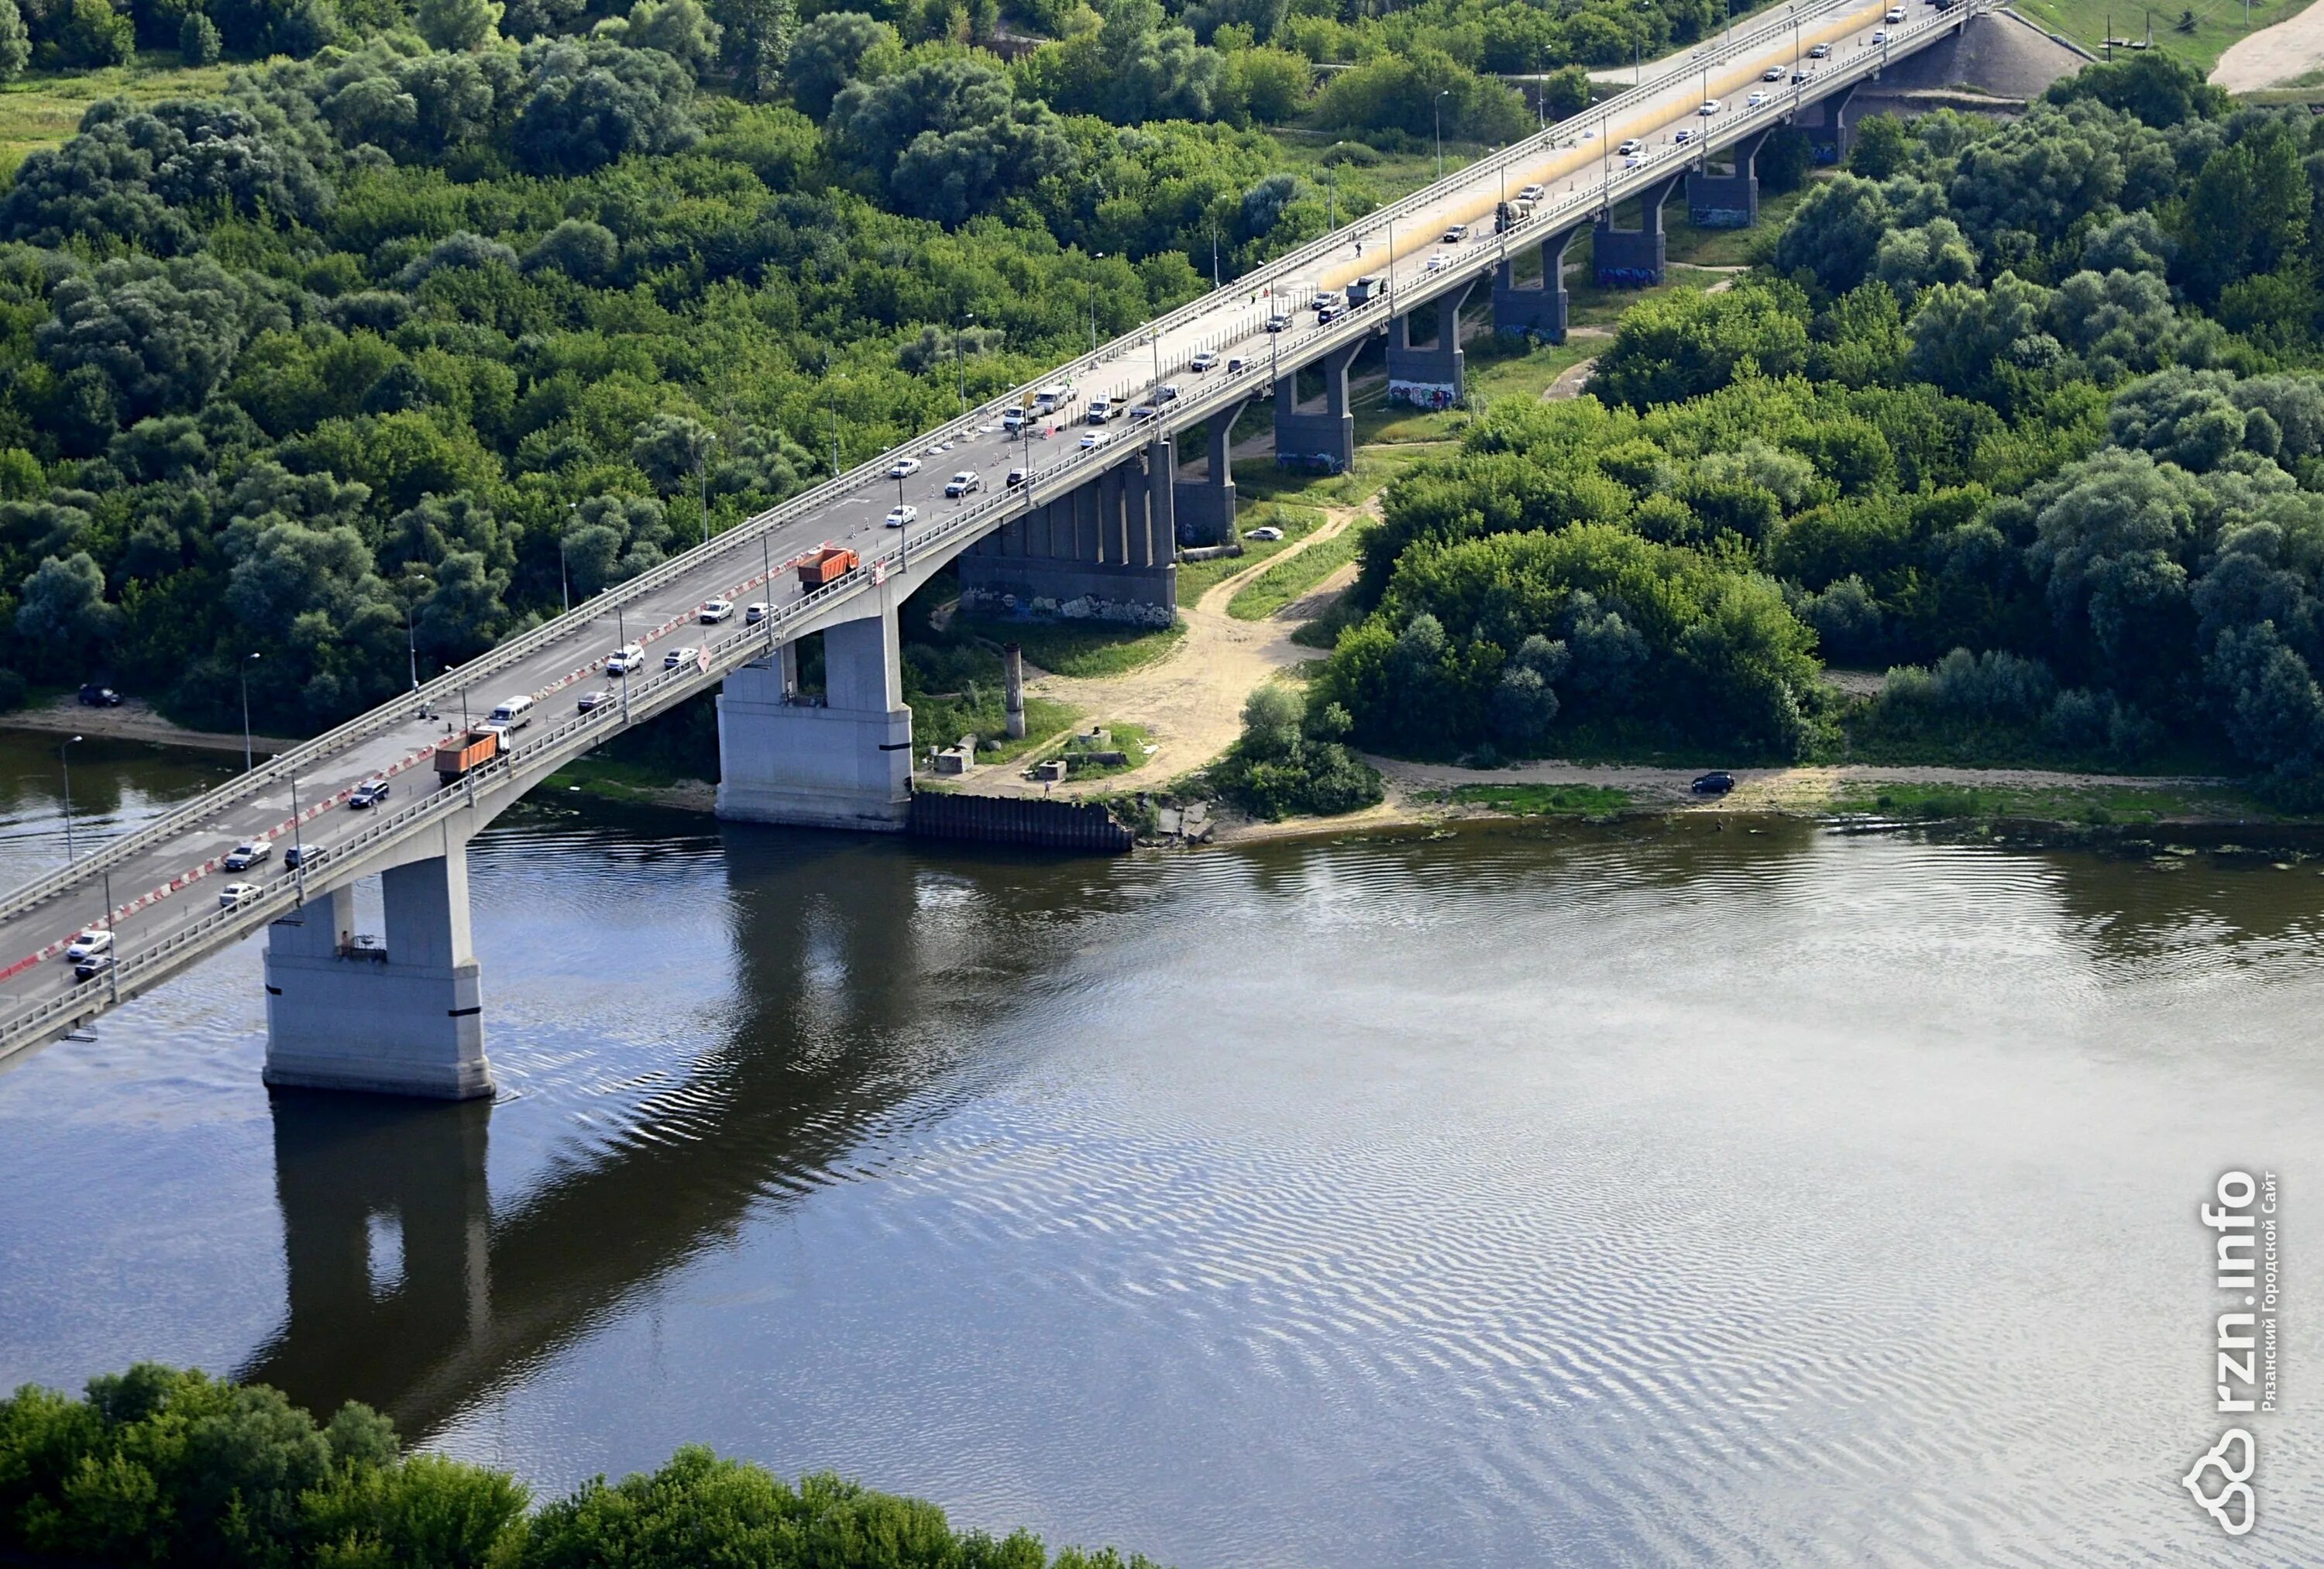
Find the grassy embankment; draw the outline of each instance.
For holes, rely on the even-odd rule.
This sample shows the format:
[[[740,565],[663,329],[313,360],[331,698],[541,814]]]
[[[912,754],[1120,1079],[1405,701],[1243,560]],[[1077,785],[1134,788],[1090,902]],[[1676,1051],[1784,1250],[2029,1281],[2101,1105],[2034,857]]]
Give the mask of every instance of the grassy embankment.
[[[2153,48],[2209,73],[2227,49],[2245,37],[2290,18],[2306,8],[2307,0],[2252,0],[2247,19],[2241,0],[2193,0],[2192,4],[2145,6],[2117,0],[2018,0],[2015,9],[2030,20],[2102,57],[2109,23],[2116,39],[2144,42],[2151,23]],[[2192,32],[2177,30],[2183,14],[2192,13]]]

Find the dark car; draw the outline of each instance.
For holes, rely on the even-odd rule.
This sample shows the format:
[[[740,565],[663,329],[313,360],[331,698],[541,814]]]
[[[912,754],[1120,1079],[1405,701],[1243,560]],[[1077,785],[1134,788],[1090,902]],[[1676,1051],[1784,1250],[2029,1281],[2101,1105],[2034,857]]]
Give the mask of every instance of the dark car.
[[[78,981],[86,982],[95,979],[110,970],[115,963],[115,956],[110,952],[91,955],[77,962],[73,971]]]
[[[123,697],[111,688],[93,683],[82,685],[78,691],[78,702],[83,706],[97,707],[119,706],[124,702]]]
[[[350,808],[374,808],[390,795],[390,785],[385,779],[375,776],[360,782],[349,800]]]
[[[314,865],[321,860],[324,851],[323,846],[309,846],[302,844],[293,845],[285,852],[284,863],[286,869],[296,870],[302,867]]]
[[[1691,789],[1695,795],[1723,796],[1735,789],[1736,781],[1731,774],[1724,771],[1711,771],[1698,777],[1692,782]]]

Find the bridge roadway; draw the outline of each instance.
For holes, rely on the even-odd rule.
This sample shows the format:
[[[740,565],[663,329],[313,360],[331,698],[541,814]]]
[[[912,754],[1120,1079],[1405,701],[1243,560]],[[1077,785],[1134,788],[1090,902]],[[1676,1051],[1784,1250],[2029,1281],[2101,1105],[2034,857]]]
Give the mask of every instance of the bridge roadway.
[[[1940,12],[1923,0],[1904,0],[1904,22],[1886,23],[1884,0],[1812,0],[1738,28],[1621,96],[1487,158],[1040,378],[1074,385],[1073,419],[1095,397],[1141,397],[1163,380],[1182,389],[1156,420],[1090,428],[1054,420],[1013,438],[1000,418],[1032,391],[1020,388],[721,535],[138,829],[101,844],[68,866],[0,896],[0,1061],[59,1035],[353,878],[458,849],[477,827],[565,761],[810,632],[892,607],[970,544],[1158,448],[1156,442],[1296,381],[1277,381],[1329,355],[1342,369],[1356,346],[1442,295],[1487,279],[1519,247],[1569,235],[1641,191],[1659,200],[1711,151],[1765,132],[1962,26],[1984,1]],[[441,789],[429,763],[435,743],[454,726],[518,694],[539,699],[510,756]],[[236,909],[220,908],[221,858],[239,840],[270,838],[278,853],[250,878],[263,892]],[[1322,327],[1303,309],[1314,293],[1366,275],[1386,275],[1386,296]],[[791,563],[825,543],[856,548],[864,566],[835,586],[803,593]],[[82,927],[111,925],[118,959],[110,974],[78,983],[61,949]],[[763,624],[699,625],[697,609],[714,595],[772,605]],[[1548,194],[1508,234],[1491,234],[1497,202],[1531,183]],[[604,660],[624,640],[646,645],[650,671],[626,680],[605,675]],[[384,775],[391,795],[368,811],[346,805],[358,781]],[[981,494],[947,501],[945,481],[964,467],[983,476]],[[287,872],[280,850],[297,841],[317,854],[309,869]],[[899,530],[882,526],[888,507],[915,505],[918,519]],[[581,715],[576,695],[601,688],[615,700]],[[1219,368],[1196,374],[1189,361],[1205,349],[1222,356]],[[899,482],[887,473],[899,457],[917,458],[918,470]],[[1443,243],[1448,227],[1477,225],[1465,244]],[[670,651],[700,651],[677,669],[661,668]],[[1646,144],[1635,158],[1611,151],[1628,137]],[[1012,466],[1031,472],[1019,488],[1001,483]],[[1294,318],[1287,330],[1265,330],[1277,311]]]

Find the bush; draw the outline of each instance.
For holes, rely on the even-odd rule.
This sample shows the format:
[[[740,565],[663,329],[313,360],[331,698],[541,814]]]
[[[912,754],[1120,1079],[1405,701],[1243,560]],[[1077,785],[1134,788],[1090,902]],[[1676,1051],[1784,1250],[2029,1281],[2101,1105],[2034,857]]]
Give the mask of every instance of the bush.
[[[179,48],[183,64],[195,67],[215,64],[222,54],[222,40],[217,25],[206,15],[197,12],[187,14],[180,29]]]
[[[1053,1561],[1029,1532],[997,1541],[981,1532],[956,1532],[935,1505],[866,1489],[825,1473],[805,1478],[795,1490],[760,1468],[684,1447],[661,1470],[609,1484],[601,1477],[527,1518],[527,1490],[505,1472],[430,1455],[403,1456],[387,1419],[351,1401],[323,1427],[271,1388],[238,1385],[152,1363],[90,1380],[83,1400],[27,1385],[0,1404],[0,1553],[23,1550],[66,1561],[327,1566],[336,1569],[576,1569],[617,1564],[642,1569],[741,1563],[790,1569],[1155,1569],[1144,1556],[1065,1550]]]
[[[1343,743],[1353,725],[1346,710],[1335,703],[1312,706],[1300,693],[1285,687],[1270,684],[1253,692],[1243,707],[1243,732],[1226,757],[1213,769],[1213,780],[1227,798],[1255,816],[1273,821],[1295,814],[1334,817],[1380,802],[1384,794],[1379,773],[1351,752]]]

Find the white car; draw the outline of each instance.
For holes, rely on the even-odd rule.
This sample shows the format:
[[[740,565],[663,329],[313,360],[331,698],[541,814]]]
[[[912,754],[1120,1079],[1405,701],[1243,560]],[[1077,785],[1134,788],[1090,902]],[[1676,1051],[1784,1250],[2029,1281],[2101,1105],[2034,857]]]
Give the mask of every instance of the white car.
[[[1886,45],[1888,41],[1888,33],[1884,30],[1877,30],[1871,34],[1870,43],[1877,46]]]
[[[695,647],[687,646],[671,650],[665,657],[663,667],[665,670],[673,670],[697,660],[701,651]]]
[[[1768,67],[1763,74],[1763,80],[1770,82],[1778,82],[1784,79],[1784,69],[1781,65]]]
[[[1755,108],[1761,106],[1767,101],[1767,94],[1758,91],[1754,91],[1748,95],[1747,101],[1747,107]]]
[[[1104,444],[1108,437],[1101,431],[1091,430],[1084,433],[1081,438],[1078,444],[1079,448],[1084,450],[1093,449]]]
[[[888,471],[888,477],[898,479],[908,477],[918,472],[921,466],[919,459],[907,456],[896,460]]]
[[[767,618],[770,607],[766,602],[752,602],[744,607],[744,618],[746,624],[758,624]]]
[[[1454,224],[1447,228],[1440,237],[1440,244],[1455,245],[1463,243],[1468,239],[1470,233],[1470,226],[1466,224]]]
[[[1433,273],[1440,271],[1449,265],[1449,258],[1442,254],[1432,254],[1427,259],[1424,268],[1425,272]]]
[[[1698,112],[1702,116],[1708,117],[1712,116],[1720,112],[1721,106],[1717,101],[1706,101],[1701,106]]]
[[[222,866],[226,871],[239,872],[248,870],[270,859],[272,853],[272,844],[264,840],[240,843],[222,859]]]
[[[1893,7],[1886,11],[1884,20],[1890,24],[1902,23],[1905,19],[1905,12],[1901,7]]]
[[[1280,540],[1283,537],[1283,531],[1280,528],[1269,525],[1242,531],[1243,538],[1250,540],[1267,541]]]
[[[222,909],[232,910],[257,899],[263,891],[257,884],[237,881],[226,885],[219,893],[219,905]]]
[[[66,948],[63,958],[75,962],[110,952],[114,946],[115,938],[113,932],[103,928],[88,928],[77,934]]]
[[[1827,59],[1831,53],[1831,44],[1820,42],[1811,47],[1807,52],[1810,59]]]
[[[963,470],[953,475],[945,487],[945,495],[951,499],[960,499],[982,489],[982,479],[975,471]]]
[[[733,612],[733,602],[724,598],[714,598],[703,604],[699,614],[699,620],[701,624],[715,624],[729,619]]]
[[[1523,186],[1518,193],[1518,200],[1533,203],[1537,203],[1544,199],[1546,194],[1544,185],[1536,183]]]
[[[900,529],[916,521],[918,516],[917,508],[908,504],[902,504],[890,509],[885,517],[884,523],[886,527]]]
[[[633,642],[625,644],[614,651],[607,660],[605,669],[609,675],[625,676],[642,667],[647,657],[641,645]]]
[[[1646,143],[1641,140],[1637,138],[1629,138],[1623,141],[1618,144],[1616,150],[1618,154],[1627,155],[1636,154],[1644,152]]]
[[[1198,374],[1204,374],[1216,367],[1221,357],[1213,351],[1204,350],[1196,353],[1190,361],[1190,369]]]
[[[924,450],[923,457],[936,457],[951,450],[954,443],[946,441],[933,444]]]

